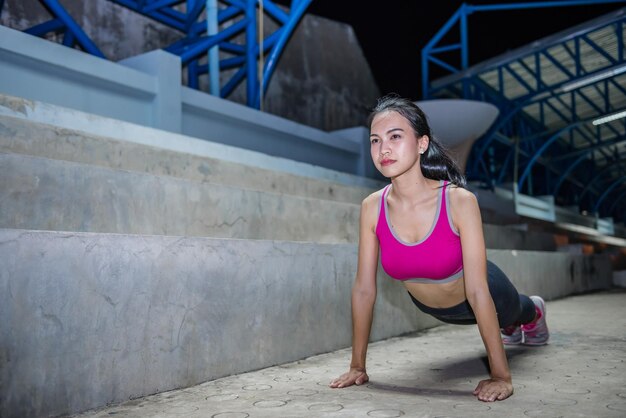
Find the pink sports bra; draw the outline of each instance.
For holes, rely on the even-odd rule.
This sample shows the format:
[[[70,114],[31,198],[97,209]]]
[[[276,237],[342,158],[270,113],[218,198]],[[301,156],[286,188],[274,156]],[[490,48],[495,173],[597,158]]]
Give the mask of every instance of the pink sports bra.
[[[393,278],[405,282],[434,283],[444,283],[453,281],[463,276],[463,264],[460,237],[453,225],[447,206],[447,186],[449,182],[442,182],[441,193],[439,194],[435,218],[430,230],[421,241],[414,243],[407,243],[397,236],[390,225],[388,214],[387,197],[391,185],[386,186],[382,194],[378,220],[376,228],[376,234],[379,240],[381,264],[385,272]]]

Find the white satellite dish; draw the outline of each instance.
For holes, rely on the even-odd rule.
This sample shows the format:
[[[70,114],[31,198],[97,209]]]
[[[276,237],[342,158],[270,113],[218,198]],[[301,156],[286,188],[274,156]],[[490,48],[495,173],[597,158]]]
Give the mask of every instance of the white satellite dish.
[[[434,137],[441,143],[450,150],[463,172],[467,164],[467,159],[473,143],[489,129],[496,119],[499,113],[498,108],[492,104],[473,100],[455,99],[437,99],[414,102],[423,110],[426,115]]]

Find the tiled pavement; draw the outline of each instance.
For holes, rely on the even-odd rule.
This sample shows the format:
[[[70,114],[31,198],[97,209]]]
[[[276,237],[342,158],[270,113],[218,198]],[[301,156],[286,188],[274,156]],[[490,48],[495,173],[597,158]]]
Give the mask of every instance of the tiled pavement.
[[[516,393],[506,401],[485,404],[471,394],[478,381],[487,376],[484,350],[476,326],[445,325],[420,333],[371,344],[368,353],[368,371],[371,381],[364,386],[330,390],[328,382],[348,369],[350,353],[347,349],[253,372],[220,379],[189,388],[150,396],[80,415],[86,417],[199,417],[222,418],[287,417],[597,417],[626,417],[626,293],[623,289],[577,296],[547,302],[547,319],[552,334],[550,344],[542,347],[506,347]]]

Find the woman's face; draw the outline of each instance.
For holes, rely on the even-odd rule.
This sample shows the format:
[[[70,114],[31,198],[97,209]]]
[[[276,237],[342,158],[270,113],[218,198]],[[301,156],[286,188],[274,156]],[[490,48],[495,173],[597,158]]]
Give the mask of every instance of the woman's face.
[[[428,136],[417,138],[411,125],[407,119],[395,111],[385,111],[376,115],[372,121],[370,132],[371,156],[376,168],[386,177],[391,178],[396,177],[414,167],[419,168],[420,153],[428,147]]]

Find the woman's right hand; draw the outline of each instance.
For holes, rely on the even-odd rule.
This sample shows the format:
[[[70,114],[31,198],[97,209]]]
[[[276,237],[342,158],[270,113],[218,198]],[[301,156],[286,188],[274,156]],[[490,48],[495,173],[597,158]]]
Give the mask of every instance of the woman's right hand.
[[[363,384],[369,381],[369,378],[366,372],[365,368],[352,368],[346,373],[345,373],[338,378],[334,380],[330,383],[330,388],[341,388],[350,386],[354,384],[359,385]]]

